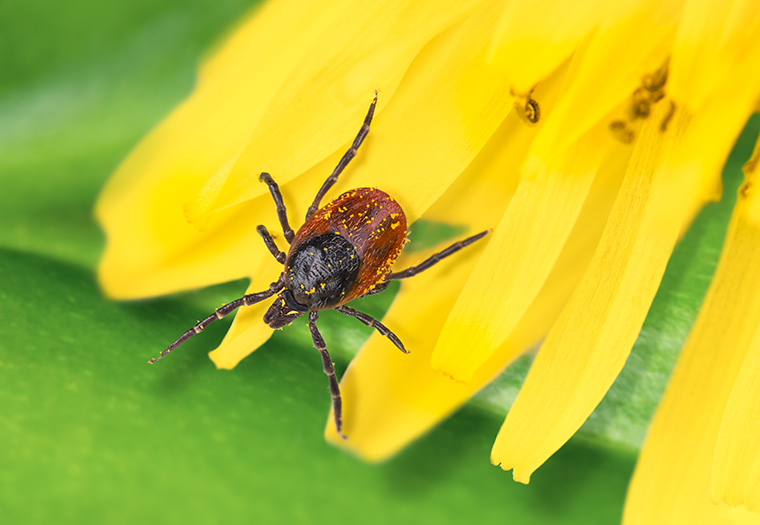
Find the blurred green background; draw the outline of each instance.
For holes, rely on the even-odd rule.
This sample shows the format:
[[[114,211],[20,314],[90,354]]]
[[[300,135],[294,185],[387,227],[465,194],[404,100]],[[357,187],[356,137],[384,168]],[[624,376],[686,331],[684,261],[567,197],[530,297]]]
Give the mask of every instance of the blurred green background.
[[[714,269],[744,160],[749,156],[760,122],[753,118],[726,166],[724,201],[707,207],[676,251],[645,326],[623,373],[582,430],[523,486],[489,462],[490,446],[529,366],[530,357],[523,358],[449,420],[389,462],[370,466],[324,443],[322,433],[329,406],[325,377],[303,322],[280,332],[233,371],[217,371],[205,354],[220,342],[228,323],[216,323],[160,367],[146,367],[145,361],[218,304],[241,294],[247,283],[240,281],[154,301],[117,303],[102,299],[93,273],[104,239],[92,218],[93,201],[110,174],[140,138],[190,92],[199,58],[253,3],[242,0],[148,1],[28,0],[0,3],[0,325],[0,514],[3,523],[438,523],[603,524],[619,522],[627,483],[649,420]],[[329,313],[322,316],[324,334],[340,373],[369,333],[369,329]],[[451,235],[453,229],[419,224],[412,238],[427,243]],[[393,292],[366,300],[361,308],[379,317],[392,301]]]

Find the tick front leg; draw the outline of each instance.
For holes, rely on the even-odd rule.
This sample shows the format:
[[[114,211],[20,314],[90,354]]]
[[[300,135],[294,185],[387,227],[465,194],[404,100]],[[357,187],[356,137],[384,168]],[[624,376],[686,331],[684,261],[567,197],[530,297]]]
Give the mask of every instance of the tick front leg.
[[[321,201],[329,190],[337,181],[339,176],[348,164],[356,155],[359,148],[369,132],[377,101],[378,92],[375,89],[375,96],[370,106],[362,126],[355,138],[351,146],[340,160],[333,172],[323,184],[313,202],[307,211],[305,218],[306,221],[316,212],[319,207]]]
[[[334,416],[334,420],[337,433],[344,439],[349,439],[341,432],[342,426],[342,402],[338,383],[330,356],[326,348],[326,344],[316,325],[318,319],[318,315],[316,311],[309,311],[309,326],[312,337],[314,347],[319,350],[322,360],[324,373],[328,376]]]
[[[257,231],[262,238],[266,246],[270,252],[276,259],[279,263],[284,264],[286,259],[286,255],[284,252],[280,251],[266,227],[262,225],[257,226]]]
[[[289,225],[286,208],[278,185],[273,179],[269,173],[264,172],[260,174],[259,180],[267,184],[273,199],[276,205],[276,209],[279,220],[283,229],[284,236],[288,243],[292,243],[295,234],[293,230]]]

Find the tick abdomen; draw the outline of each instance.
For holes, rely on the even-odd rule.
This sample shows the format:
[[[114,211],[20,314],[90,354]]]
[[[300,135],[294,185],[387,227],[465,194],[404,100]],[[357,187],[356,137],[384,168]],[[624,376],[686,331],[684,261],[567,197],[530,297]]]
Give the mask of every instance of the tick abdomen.
[[[353,244],[338,234],[326,233],[315,237],[298,245],[289,258],[286,268],[286,283],[297,302],[312,309],[327,309],[338,305],[353,286],[359,273],[360,261]]]

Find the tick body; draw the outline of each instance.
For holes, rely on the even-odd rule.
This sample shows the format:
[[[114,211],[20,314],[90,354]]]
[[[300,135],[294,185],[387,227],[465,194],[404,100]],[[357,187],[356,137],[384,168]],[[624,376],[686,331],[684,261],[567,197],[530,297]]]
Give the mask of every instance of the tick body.
[[[267,184],[274,201],[285,238],[291,246],[287,253],[280,251],[266,227],[259,225],[257,229],[269,251],[284,267],[280,277],[264,291],[246,295],[225,305],[187,331],[149,364],[156,362],[212,322],[223,318],[241,306],[248,306],[278,295],[263,317],[264,322],[273,329],[281,328],[301,316],[307,315],[313,343],[320,353],[324,372],[328,376],[336,430],[342,437],[342,405],[339,387],[326,345],[316,325],[319,310],[334,309],[376,329],[403,352],[408,353],[403,344],[393,332],[369,315],[357,311],[346,304],[354,299],[383,291],[391,281],[411,277],[486,235],[485,231],[452,245],[417,265],[394,274],[391,269],[406,240],[407,224],[403,210],[391,196],[375,188],[358,188],[345,193],[323,207],[319,207],[321,200],[337,180],[339,175],[354,156],[369,131],[377,99],[377,92],[363,124],[352,145],[320,189],[307,213],[305,222],[296,233],[290,228],[285,206],[278,186],[268,173],[261,173],[260,180]]]
[[[407,233],[405,216],[402,209],[394,199],[380,190],[368,188],[360,188],[345,193],[312,215],[300,229],[296,235],[285,263],[287,283],[297,302],[315,310],[334,308],[364,295],[388,274],[393,263],[403,247]]]

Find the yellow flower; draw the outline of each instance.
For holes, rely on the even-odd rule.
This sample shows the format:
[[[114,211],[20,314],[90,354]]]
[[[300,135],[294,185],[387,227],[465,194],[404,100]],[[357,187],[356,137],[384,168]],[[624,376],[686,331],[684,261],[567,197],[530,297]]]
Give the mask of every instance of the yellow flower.
[[[239,27],[201,68],[196,90],[124,162],[98,200],[97,214],[109,241],[98,273],[105,292],[116,298],[146,297],[251,276],[251,291],[263,290],[281,271],[254,231],[257,224],[277,225],[274,207],[257,174],[267,170],[281,183],[291,219],[302,216],[314,193],[351,141],[376,86],[381,98],[367,144],[330,196],[352,187],[377,186],[399,199],[411,222],[421,217],[468,226],[472,232],[496,226],[491,240],[404,283],[385,320],[413,353],[404,356],[377,333],[370,338],[342,378],[346,443],[328,422],[326,438],[369,460],[385,459],[446,417],[534,343],[546,336],[524,385],[496,439],[491,460],[523,482],[581,426],[620,372],[640,329],[677,240],[704,204],[719,197],[721,167],[760,95],[760,10],[749,0],[528,1],[464,0],[454,3],[427,1],[271,0]],[[751,164],[733,216],[719,268],[643,449],[626,508],[625,523],[664,523],[667,516],[685,523],[756,520],[759,516],[730,506],[760,507],[760,441],[756,414],[760,393],[754,374],[760,358],[760,212]],[[210,355],[219,368],[231,368],[270,336],[261,304],[239,312],[223,344]],[[420,255],[401,257],[398,267],[419,261]]]

